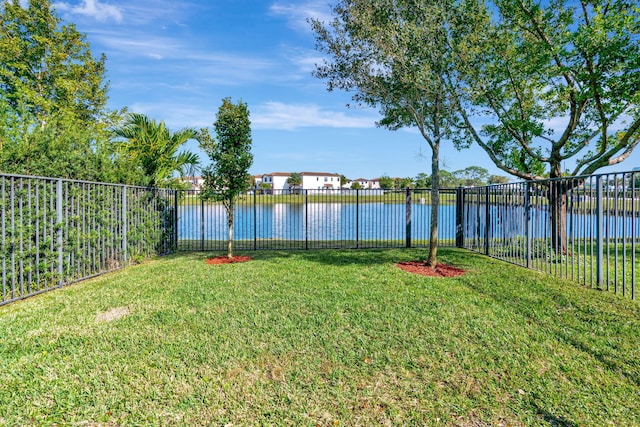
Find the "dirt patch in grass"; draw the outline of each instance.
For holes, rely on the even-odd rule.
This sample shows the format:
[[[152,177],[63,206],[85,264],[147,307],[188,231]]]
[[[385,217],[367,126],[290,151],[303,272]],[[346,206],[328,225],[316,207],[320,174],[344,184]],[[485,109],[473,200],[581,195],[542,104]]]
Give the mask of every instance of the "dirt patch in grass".
[[[205,260],[206,263],[212,265],[216,265],[236,263],[246,262],[252,260],[252,258],[247,256],[234,256],[230,258],[225,255],[224,256],[212,257]]]
[[[396,263],[398,267],[405,271],[416,274],[432,277],[454,277],[462,275],[466,273],[466,271],[462,269],[446,264],[441,263],[437,264],[435,270],[433,268],[426,266],[424,262],[420,261],[409,261],[405,262]]]
[[[97,314],[96,319],[97,322],[110,322],[121,318],[126,316],[130,314],[129,308],[125,307],[117,307],[109,310],[105,312],[101,312]]]

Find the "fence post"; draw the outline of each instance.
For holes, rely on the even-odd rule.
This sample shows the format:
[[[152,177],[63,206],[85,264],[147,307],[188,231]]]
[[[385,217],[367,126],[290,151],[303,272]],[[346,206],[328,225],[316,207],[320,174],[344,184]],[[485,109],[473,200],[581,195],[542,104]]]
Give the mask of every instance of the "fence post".
[[[254,220],[254,251],[257,250],[257,194],[256,196],[257,190],[254,189],[253,194],[254,204],[253,202]]]
[[[305,234],[305,250],[308,250],[308,237],[309,225],[308,216],[309,212],[308,197],[308,191],[310,190],[303,190],[305,193],[305,206],[304,210],[305,214],[305,222],[304,226]]]
[[[531,257],[531,252],[532,244],[531,246],[530,225],[530,189],[531,183],[527,182],[525,185],[524,203],[525,215],[525,247],[526,267],[530,269]]]
[[[484,239],[484,249],[485,255],[489,255],[489,249],[490,227],[490,197],[489,186],[485,186],[485,216]]]
[[[201,251],[205,251],[205,220],[204,216],[205,214],[204,203],[204,199],[200,196],[201,208],[200,213],[201,218],[200,222],[201,240]]]
[[[603,193],[601,177],[599,174],[596,178],[596,280],[598,289],[601,289],[603,282],[603,205]]]
[[[173,249],[176,253],[178,250],[178,234],[179,236],[178,229],[178,218],[179,201],[180,195],[179,190],[174,190],[174,205],[173,228]],[[186,199],[186,193],[185,196]]]
[[[122,244],[123,258],[123,262],[126,266],[128,260],[127,249],[128,244],[127,239],[127,234],[128,230],[127,223],[128,219],[127,218],[127,186],[123,184],[122,189],[122,212],[121,210],[122,218]]]
[[[359,247],[359,207],[360,209],[359,202],[359,189],[356,189],[356,237],[355,235],[356,243],[356,249],[360,248]]]
[[[464,188],[460,185],[456,190],[456,233],[455,237],[456,241],[456,247],[461,249],[464,245],[464,225],[463,227],[464,219]]]
[[[411,248],[411,225],[412,227],[411,220],[411,199],[412,197],[411,190],[408,186],[406,189],[406,210],[405,225],[406,223],[405,232],[406,248]]]
[[[63,184],[62,179],[58,179],[56,183],[56,224],[57,232],[58,260],[59,287],[62,287],[64,282],[63,277],[63,229],[62,225],[63,221]]]

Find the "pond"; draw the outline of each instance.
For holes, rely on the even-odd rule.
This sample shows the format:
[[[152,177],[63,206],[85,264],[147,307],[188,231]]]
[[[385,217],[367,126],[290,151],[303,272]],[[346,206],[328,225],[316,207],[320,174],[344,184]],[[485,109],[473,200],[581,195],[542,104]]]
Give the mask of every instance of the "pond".
[[[234,238],[239,240],[248,239],[316,240],[388,240],[405,239],[407,225],[405,204],[391,203],[310,203],[306,204],[290,203],[273,203],[275,204],[237,205],[234,226]],[[225,240],[227,235],[226,212],[223,206],[218,204],[179,206],[179,240],[195,240],[203,238],[207,240]],[[412,238],[421,239],[428,238],[430,220],[431,206],[424,204],[413,204],[410,218]],[[440,239],[455,239],[455,205],[442,205],[440,209]]]
[[[431,210],[430,204],[413,203],[408,221],[405,203],[272,203],[274,204],[237,205],[234,226],[234,240],[272,239],[304,241],[346,241],[405,240],[408,228],[412,240],[428,240]],[[227,240],[226,211],[220,203],[199,205],[184,205],[179,207],[178,240]],[[495,205],[490,207],[490,237],[511,238],[524,235],[526,228],[524,207],[515,205]],[[603,221],[604,238],[640,236],[640,217],[617,215],[605,215]],[[596,236],[597,223],[595,215],[587,214],[571,214],[567,220],[567,232],[569,237],[588,238]],[[484,204],[466,204],[464,211],[464,224],[465,236],[484,236],[486,210]],[[536,206],[530,208],[529,234],[533,237],[550,237],[549,206]],[[454,240],[456,236],[456,205],[446,204],[439,207],[440,219],[438,237],[442,240]]]

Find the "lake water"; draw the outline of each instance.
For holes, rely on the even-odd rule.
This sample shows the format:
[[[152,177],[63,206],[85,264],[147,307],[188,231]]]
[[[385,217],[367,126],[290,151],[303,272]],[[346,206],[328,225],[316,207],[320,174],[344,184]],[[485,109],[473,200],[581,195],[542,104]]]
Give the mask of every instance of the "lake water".
[[[405,239],[406,227],[406,204],[372,203],[314,203],[302,204],[276,203],[264,204],[237,206],[234,227],[234,235],[236,239],[333,240],[386,240]],[[203,237],[207,240],[226,240],[226,212],[223,206],[216,204],[208,204],[203,207],[199,205],[187,205],[179,207],[179,240],[195,240]],[[413,204],[412,209],[411,222],[412,238],[418,239],[428,238],[431,207],[425,204]],[[443,204],[440,208],[441,225],[439,234],[442,239],[455,239],[455,206]]]
[[[311,203],[305,204],[285,203],[237,205],[234,226],[234,238],[238,240],[258,239],[305,240],[313,241],[330,240],[405,240],[407,226],[405,203]],[[178,240],[227,240],[226,210],[219,204],[200,205],[184,205],[179,207]],[[514,237],[525,234],[524,208],[520,206],[491,206],[491,237]],[[640,238],[640,217],[606,216],[604,222],[605,237],[634,236]],[[431,209],[429,204],[412,204],[410,222],[412,240],[428,240]],[[568,235],[577,238],[595,236],[596,224],[595,215],[571,215],[567,222]],[[465,236],[477,233],[483,235],[485,220],[485,206],[470,204],[465,208]],[[549,212],[546,206],[530,209],[530,236],[535,237],[549,237]],[[439,238],[444,240],[455,239],[455,205],[441,205],[439,211],[440,215]]]

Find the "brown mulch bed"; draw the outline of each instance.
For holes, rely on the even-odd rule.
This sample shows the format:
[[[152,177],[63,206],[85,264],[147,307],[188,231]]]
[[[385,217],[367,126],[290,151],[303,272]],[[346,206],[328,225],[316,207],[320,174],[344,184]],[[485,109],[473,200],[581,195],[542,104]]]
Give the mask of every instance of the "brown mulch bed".
[[[432,277],[454,277],[462,275],[466,273],[466,271],[462,269],[446,264],[441,263],[437,264],[435,270],[429,267],[427,267],[423,261],[409,261],[407,262],[401,262],[397,263],[397,266],[405,271],[416,274]]]
[[[225,255],[224,256],[212,257],[205,260],[206,263],[212,265],[218,265],[235,263],[239,263],[246,262],[252,260],[252,258],[248,256],[234,256],[231,258]]]

